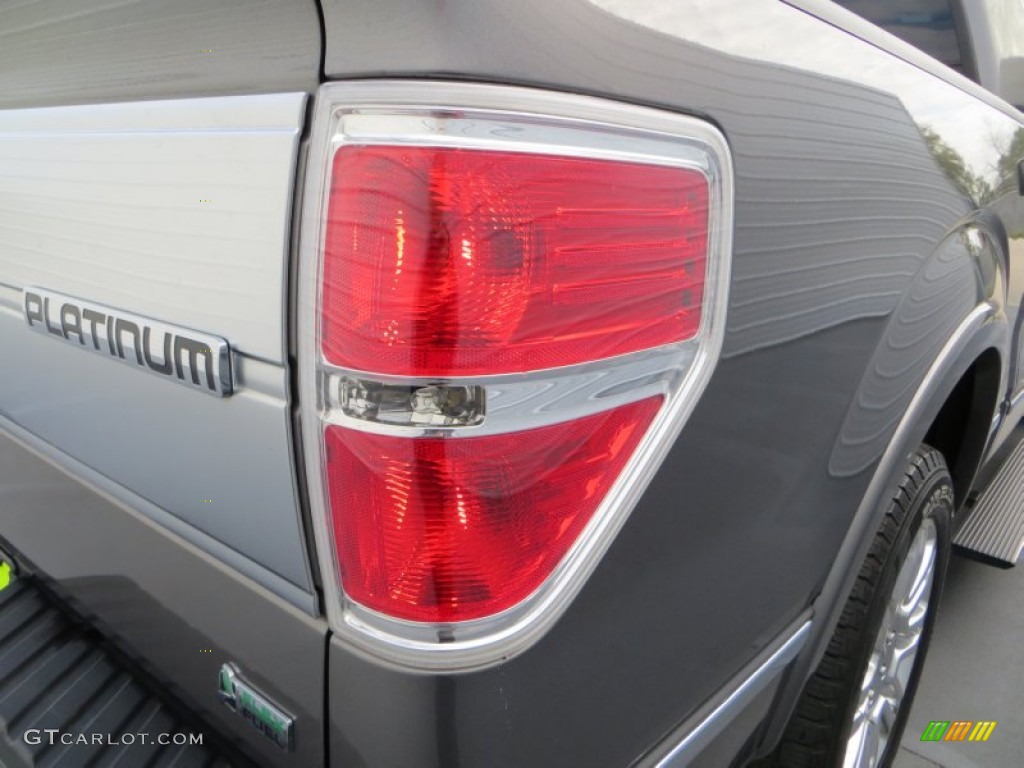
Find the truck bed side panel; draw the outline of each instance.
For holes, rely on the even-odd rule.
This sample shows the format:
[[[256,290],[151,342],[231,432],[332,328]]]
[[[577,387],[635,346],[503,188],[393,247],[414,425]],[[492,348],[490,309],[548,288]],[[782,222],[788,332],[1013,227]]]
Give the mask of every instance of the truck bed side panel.
[[[983,295],[956,234],[977,207],[993,207],[993,194],[1012,210],[1019,207],[1014,171],[1019,116],[955,75],[937,76],[781,2],[746,1],[536,0],[452,0],[439,5],[413,1],[325,0],[327,76],[344,78],[380,75],[498,81],[601,96],[705,117],[721,127],[733,151],[736,196],[733,275],[723,359],[676,445],[614,544],[566,614],[536,646],[496,669],[426,682],[367,666],[335,639],[332,643],[332,751],[386,761],[400,749],[430,765],[625,765],[720,693],[719,688],[807,608],[827,576],[877,464],[944,339]],[[418,727],[383,745],[391,726],[353,712],[361,699],[416,700],[436,728]],[[940,157],[959,157],[970,172],[959,176]],[[902,354],[891,352],[917,334],[921,343]],[[1006,332],[997,344],[1004,360],[1009,346]],[[1021,241],[1024,231],[1006,227],[1012,240]]]

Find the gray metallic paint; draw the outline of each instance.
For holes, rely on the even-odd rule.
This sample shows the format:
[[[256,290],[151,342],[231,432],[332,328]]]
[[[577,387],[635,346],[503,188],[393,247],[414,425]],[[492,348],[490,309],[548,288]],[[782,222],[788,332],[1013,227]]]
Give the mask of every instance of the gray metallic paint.
[[[840,547],[834,556],[834,564],[814,601],[815,622],[806,653],[800,657],[791,672],[792,683],[781,691],[774,705],[766,734],[767,743],[780,736],[804,681],[821,659],[861,563],[866,555],[872,534],[878,529],[888,500],[892,498],[905,471],[906,458],[922,443],[941,406],[973,362],[1005,340],[1005,323],[1000,321],[996,306],[983,302],[963,319],[931,365],[907,409],[901,417],[883,455],[874,469],[870,482],[858,504]],[[994,401],[990,413],[996,411]]]
[[[841,588],[908,444],[921,439],[943,400],[976,356],[991,348],[1005,361],[1021,295],[999,296],[1024,268],[1014,157],[1003,157],[1022,128],[1018,113],[951,72],[940,77],[913,64],[923,57],[889,38],[887,52],[781,3],[741,0],[651,3],[629,0],[502,3],[497,0],[377,4],[367,0],[325,0],[327,74],[339,78],[387,76],[482,79],[595,94],[707,117],[723,130],[734,152],[737,198],[734,271],[724,355],[705,395],[645,497],[568,613],[535,647],[496,670],[424,682],[375,669],[332,640],[331,750],[360,764],[623,765],[636,758],[704,704],[725,696],[718,688],[828,586],[817,607],[814,637],[774,711],[781,722],[830,629]],[[990,296],[993,315],[938,369],[910,426],[897,433],[897,424],[929,373],[947,334]],[[395,740],[379,715],[398,701],[416,729]],[[960,233],[975,225],[989,234],[984,254],[969,254]],[[979,203],[1002,214],[1006,237],[971,215]],[[1010,261],[1010,274],[989,286],[995,258]],[[935,162],[953,153],[971,174]]]
[[[291,460],[285,361],[285,277],[296,147],[304,113],[304,93],[0,111],[0,274],[5,283],[19,289],[35,285],[131,313],[222,337],[231,344],[238,381],[234,397],[215,400],[95,355],[87,355],[31,331],[20,316],[0,312],[0,356],[19,374],[0,378],[0,414],[308,593],[312,588]],[[9,307],[13,296],[3,288],[0,305]],[[262,378],[263,386],[245,386]]]
[[[320,30],[316,0],[118,0],[3,0],[0,4],[0,109],[25,107],[288,91],[312,91],[317,87],[320,53]]]
[[[263,752],[263,738],[237,720],[231,723],[215,700],[217,660],[233,662],[301,719],[296,759],[314,766],[322,760],[325,623],[313,618],[319,609],[313,587],[292,455],[286,337],[287,262],[297,147],[305,111],[305,93],[0,111],[0,360],[0,433],[20,434],[58,463],[94,485],[117,505],[100,504],[68,479],[4,498],[0,533],[21,553],[191,704]],[[38,284],[121,310],[224,337],[232,346],[233,395],[219,400],[34,333],[25,323],[19,290]],[[16,487],[19,473],[34,471],[30,461],[2,461],[0,488]],[[203,645],[217,652],[200,657]]]
[[[0,180],[0,537],[7,538],[63,592],[192,706],[271,764],[318,765],[323,762],[324,622],[312,618],[318,610],[297,500],[292,444],[286,336],[288,254],[297,145],[305,116],[305,95],[317,88],[322,45],[315,0],[117,0],[30,0],[0,3],[0,110]],[[236,351],[231,362],[238,392],[219,410],[202,396],[160,381],[133,381],[109,361],[65,358],[56,348],[33,345],[25,335],[17,291],[32,282],[226,337]],[[288,760],[215,701],[217,666],[228,659],[237,662],[252,679],[299,716],[297,750]],[[8,441],[16,433],[90,486],[84,487]],[[213,96],[232,98],[153,102],[157,99]],[[202,497],[215,499],[217,515],[202,507]],[[73,109],[66,105],[121,102]]]
[[[285,360],[284,287],[296,149],[305,114],[305,93],[285,93],[251,96],[141,102],[68,107],[0,110],[0,225],[3,229],[0,271],[4,282],[19,288],[34,284],[106,305],[223,336],[242,354],[279,364]]]
[[[691,421],[616,541],[562,620],[528,652],[494,670],[458,676],[418,676],[381,668],[334,639],[330,644],[330,755],[345,765],[624,765],[647,753],[695,715],[725,699],[723,687],[815,600],[816,633],[775,706],[775,732],[826,637],[848,573],[909,449],[923,437],[942,400],[976,356],[993,348],[1005,359],[1024,288],[1024,230],[1009,150],[1021,127],[1019,115],[951,73],[938,78],[920,55],[888,38],[865,43],[790,6],[767,1],[503,0],[323,0],[328,77],[428,77],[506,82],[591,94],[707,117],[722,129],[734,150],[737,199],[734,272],[726,353]],[[2,27],[0,105],[9,107],[276,90],[313,90],[319,49],[310,3],[221,4],[130,2],[135,36],[100,2],[35,3],[0,6]],[[47,508],[66,529],[91,520],[81,541],[52,541],[24,510],[37,509],[36,488],[2,512],[21,521],[11,539],[45,555],[37,563],[76,592],[76,578],[129,579],[168,610],[144,612],[147,621],[173,638],[190,637],[181,619],[229,650],[243,649],[249,674],[264,675],[270,692],[319,724],[322,663],[310,636],[276,657],[257,627],[280,633],[326,631],[239,576],[120,505],[88,506],[81,491],[59,482]],[[992,314],[938,369],[935,346],[911,359],[890,355],[913,338],[913,305],[933,307],[937,327],[953,328],[991,293]],[[957,250],[957,231],[969,226],[978,202],[999,214],[1007,237],[985,226],[1009,265],[1007,300],[986,285],[984,263]],[[122,615],[108,623],[200,697],[209,672]],[[286,386],[283,350],[272,365],[240,356],[239,377],[258,383],[252,399],[279,405]],[[239,583],[248,589],[242,626],[215,614]],[[195,568],[187,595],[160,570],[158,557]],[[119,548],[111,560],[102,536],[126,543],[142,529],[144,561]],[[947,147],[972,174],[960,177],[933,161]],[[77,587],[80,605],[102,614],[103,598]],[[0,297],[17,293],[0,251]],[[195,48],[230,51],[227,58],[196,59]],[[9,313],[0,312],[1,344],[10,336]],[[899,408],[918,404],[900,423]],[[938,335],[926,321],[921,338]]]

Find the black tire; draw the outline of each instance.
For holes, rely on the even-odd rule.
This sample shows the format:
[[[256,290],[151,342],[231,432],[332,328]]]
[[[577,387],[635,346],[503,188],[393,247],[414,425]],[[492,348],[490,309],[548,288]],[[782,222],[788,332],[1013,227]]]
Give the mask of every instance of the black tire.
[[[919,539],[915,539],[927,519],[935,523],[935,568],[917,652],[884,749],[877,765],[883,768],[890,765],[898,749],[928,649],[949,557],[953,500],[952,482],[942,454],[924,445],[909,460],[904,477],[873,540],[821,663],[806,685],[777,749],[763,764],[784,768],[825,768],[842,765],[861,699],[861,690],[882,626],[886,608],[912,543],[930,537],[930,529]]]

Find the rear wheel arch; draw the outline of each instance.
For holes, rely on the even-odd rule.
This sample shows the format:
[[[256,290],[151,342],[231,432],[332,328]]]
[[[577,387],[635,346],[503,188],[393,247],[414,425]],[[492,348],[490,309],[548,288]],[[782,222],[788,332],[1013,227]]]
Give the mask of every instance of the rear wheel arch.
[[[968,495],[987,449],[1004,382],[1002,375],[1003,358],[996,347],[975,340],[958,358],[958,364],[947,366],[943,377],[944,386],[933,388],[927,401],[929,405],[919,412],[915,429],[907,442],[930,446],[942,456],[948,469],[953,489],[953,511],[961,508]],[[803,690],[802,676],[792,676],[788,684]],[[762,745],[763,749],[776,747],[778,739],[772,739],[768,738]],[[992,335],[993,327],[978,330],[977,337]],[[830,640],[834,643],[831,632],[823,637],[825,655]],[[875,529],[869,526],[867,532],[869,539],[875,535]],[[921,447],[912,452],[916,459],[921,454]],[[813,652],[809,642],[804,654]]]
[[[813,604],[814,618],[811,635],[780,688],[756,754],[763,755],[776,747],[805,684],[822,659],[856,575],[888,505],[897,490],[908,458],[930,437],[939,437],[940,451],[955,450],[957,458],[948,462],[954,470],[955,504],[963,503],[961,484],[970,485],[983,455],[1002,384],[1002,357],[999,351],[1008,338],[1005,318],[993,304],[983,303],[975,307],[964,319],[933,362],[874,469],[872,478],[856,511],[844,541],[836,555],[835,562]],[[963,419],[965,409],[970,418]]]

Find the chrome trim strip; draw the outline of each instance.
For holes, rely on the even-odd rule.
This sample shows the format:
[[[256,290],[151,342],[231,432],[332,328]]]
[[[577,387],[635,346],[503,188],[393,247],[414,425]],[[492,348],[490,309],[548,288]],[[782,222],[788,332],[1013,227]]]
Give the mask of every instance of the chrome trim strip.
[[[663,757],[655,763],[656,768],[677,768],[688,764],[721,733],[744,709],[797,655],[808,639],[812,623],[809,619],[799,627],[758,669],[735,688],[731,694],[691,730]]]
[[[227,341],[221,337],[185,328],[38,287],[25,287],[22,291],[23,316],[33,331],[54,337],[70,344],[156,375],[166,380],[219,397],[229,396],[232,392],[231,351]],[[67,323],[68,318],[73,318],[75,323]]]
[[[1013,396],[1010,402],[1010,409],[1011,411],[1015,409],[1020,405],[1024,404],[1024,389],[1021,389],[1017,394]]]
[[[677,167],[682,166],[707,173],[708,165],[705,153],[694,146],[685,143],[666,150],[661,138],[596,132],[589,136],[579,134],[579,128],[589,124],[561,116],[520,113],[506,108],[498,109],[476,105],[469,109],[456,108],[450,116],[424,116],[421,108],[403,100],[349,110],[342,104],[335,109],[338,122],[335,134],[331,138],[331,152],[344,144],[421,146],[490,149],[500,146],[507,151],[603,159]],[[446,106],[431,107],[420,99],[420,103],[435,113],[448,111]],[[534,122],[533,117],[547,118],[541,123]]]
[[[657,471],[704,390],[719,357],[724,336],[733,231],[733,177],[730,151],[723,135],[713,125],[688,116],[585,96],[514,87],[464,83],[412,81],[363,81],[324,84],[317,94],[304,198],[300,246],[298,324],[299,375],[305,455],[311,505],[329,623],[352,650],[397,667],[424,670],[465,671],[499,663],[525,650],[553,626],[594,570]],[[554,153],[664,164],[699,170],[710,180],[709,254],[701,328],[689,364],[625,469],[574,545],[548,579],[530,597],[498,615],[452,625],[433,625],[394,620],[354,604],[341,591],[324,492],[322,457],[322,410],[317,369],[323,361],[318,345],[317,313],[321,242],[332,153],[346,136],[359,142],[398,141]]]

